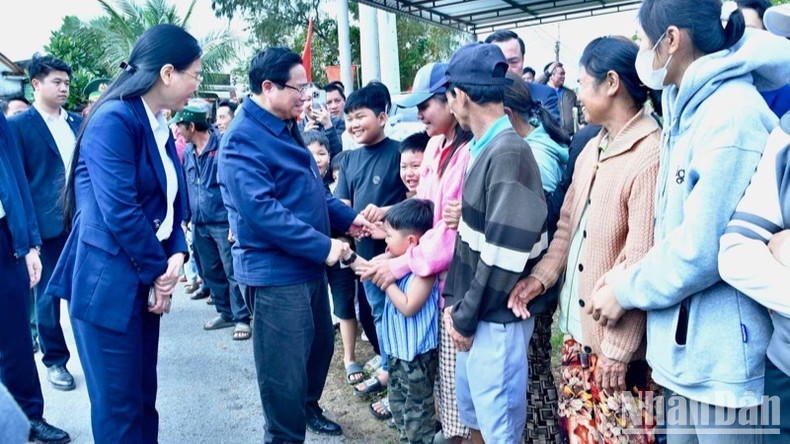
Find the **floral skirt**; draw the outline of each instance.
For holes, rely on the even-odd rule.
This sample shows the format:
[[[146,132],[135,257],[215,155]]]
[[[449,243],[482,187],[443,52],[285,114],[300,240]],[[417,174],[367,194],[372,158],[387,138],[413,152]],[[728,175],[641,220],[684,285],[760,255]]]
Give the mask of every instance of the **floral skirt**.
[[[650,377],[650,369],[645,361],[636,361],[629,364],[626,376],[626,383],[629,391],[610,393],[597,387],[593,378],[598,359],[595,354],[585,354],[581,344],[566,336],[562,351],[562,364],[560,368],[560,398],[559,402],[560,432],[569,444],[623,444],[630,443],[647,444],[655,442],[655,407],[653,401],[653,395],[658,393],[659,388]]]

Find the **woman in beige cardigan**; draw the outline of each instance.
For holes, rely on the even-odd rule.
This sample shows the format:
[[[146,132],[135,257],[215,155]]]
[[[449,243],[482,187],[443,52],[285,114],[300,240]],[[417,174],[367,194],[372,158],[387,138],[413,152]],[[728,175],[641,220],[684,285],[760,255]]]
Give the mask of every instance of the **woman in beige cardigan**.
[[[599,278],[613,267],[635,263],[650,249],[653,236],[653,208],[656,176],[658,171],[660,127],[645,104],[650,93],[639,80],[634,66],[638,48],[632,41],[617,37],[601,37],[589,43],[581,58],[579,98],[584,106],[584,117],[589,122],[604,126],[599,135],[590,141],[578,158],[572,182],[563,204],[556,234],[545,256],[533,269],[530,276],[519,282],[511,294],[510,306],[517,315],[528,316],[525,303],[555,285],[562,276],[559,325],[564,334],[560,388],[560,428],[572,443],[595,443],[652,442],[651,426],[642,420],[648,413],[632,397],[650,387],[649,369],[644,359],[645,313],[637,311],[628,312],[614,327],[601,327],[581,310]],[[624,429],[635,429],[641,433],[626,435]]]

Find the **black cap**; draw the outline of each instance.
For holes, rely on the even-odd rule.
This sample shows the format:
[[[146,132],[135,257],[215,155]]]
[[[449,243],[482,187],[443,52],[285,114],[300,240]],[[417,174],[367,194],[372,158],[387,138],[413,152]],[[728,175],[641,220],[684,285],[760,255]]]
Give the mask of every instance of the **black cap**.
[[[506,78],[508,65],[505,57],[500,48],[493,44],[476,42],[465,45],[456,51],[450,61],[444,78],[440,81],[443,86],[449,83],[484,86],[506,86],[511,84],[513,80]]]

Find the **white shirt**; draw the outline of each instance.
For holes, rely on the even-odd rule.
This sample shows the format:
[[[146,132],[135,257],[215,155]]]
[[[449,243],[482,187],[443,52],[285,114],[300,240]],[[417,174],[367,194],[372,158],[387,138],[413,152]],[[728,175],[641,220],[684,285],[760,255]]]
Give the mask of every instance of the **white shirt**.
[[[6,213],[3,206],[2,201],[0,201],[0,219],[4,218],[6,215]]]
[[[167,154],[166,149],[166,144],[170,135],[170,130],[162,113],[154,115],[144,99],[142,101],[145,108],[163,165],[166,178],[166,196],[167,208],[165,218],[157,230],[156,235],[159,240],[163,241],[169,238],[172,232],[174,219],[174,203],[178,190],[178,185],[175,167],[172,161]]]
[[[67,119],[71,120],[73,119],[63,108],[59,108],[59,116],[52,116],[41,109],[39,104],[38,106],[36,101],[33,105],[42,117],[52,136],[56,144],[65,168],[66,179],[68,179],[70,172],[70,165],[76,142],[76,138]]]

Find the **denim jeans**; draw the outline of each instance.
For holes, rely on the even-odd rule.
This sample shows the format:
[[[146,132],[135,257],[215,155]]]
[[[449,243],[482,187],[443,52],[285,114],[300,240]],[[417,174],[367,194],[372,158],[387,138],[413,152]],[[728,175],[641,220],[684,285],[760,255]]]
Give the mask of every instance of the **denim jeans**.
[[[370,281],[363,281],[364,288],[366,297],[372,312],[378,340],[380,353],[382,360],[382,370],[388,371],[389,367],[388,360],[388,356],[384,348],[382,341],[383,337],[382,332],[382,321],[385,302],[387,296],[380,288]]]
[[[231,249],[231,244],[228,239],[229,226],[225,224],[196,224],[193,237],[194,249],[198,252],[204,280],[211,291],[216,311],[227,321],[250,323],[250,313],[234,276]]]
[[[334,350],[334,334],[329,307],[329,300],[326,278],[315,280],[293,285],[261,287],[247,287],[248,296],[255,299],[255,310],[253,332],[253,349],[264,418],[264,442],[269,443],[305,441],[307,411],[321,412],[318,402],[322,394]]]

